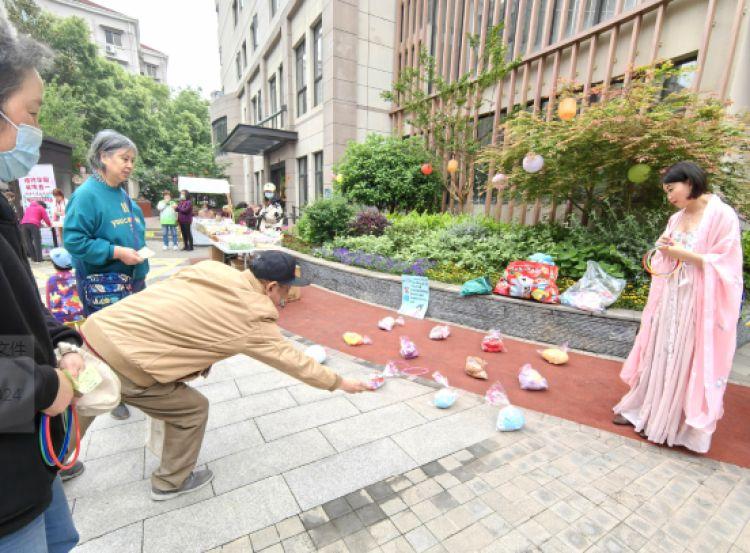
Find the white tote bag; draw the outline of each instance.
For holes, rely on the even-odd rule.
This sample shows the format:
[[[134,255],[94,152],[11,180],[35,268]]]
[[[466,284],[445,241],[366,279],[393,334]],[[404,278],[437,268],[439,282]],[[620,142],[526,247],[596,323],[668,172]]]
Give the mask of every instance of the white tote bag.
[[[103,361],[94,355],[84,347],[80,351],[85,363],[87,371],[92,367],[98,372],[101,378],[101,382],[92,390],[79,398],[76,403],[76,408],[79,414],[83,416],[92,417],[110,412],[120,403],[121,391],[121,384],[119,379],[111,368]]]

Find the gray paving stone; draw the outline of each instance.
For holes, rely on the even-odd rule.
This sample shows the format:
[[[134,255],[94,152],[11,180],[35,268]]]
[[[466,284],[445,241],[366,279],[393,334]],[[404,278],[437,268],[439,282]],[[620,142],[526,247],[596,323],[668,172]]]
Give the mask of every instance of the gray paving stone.
[[[433,461],[425,464],[420,467],[423,471],[428,477],[433,477],[437,476],[446,472],[445,468],[437,461]]]
[[[298,384],[300,385],[291,386],[286,389],[292,396],[299,405],[302,405],[328,399],[338,396],[344,396],[345,392],[339,390],[332,392],[315,388],[305,384]]]
[[[276,524],[277,531],[281,540],[285,540],[289,538],[305,531],[305,529],[299,517],[300,516],[293,516],[282,521]]]
[[[389,379],[384,386],[374,393],[370,393],[358,394],[348,398],[362,413],[369,411],[375,410],[419,396],[434,392],[432,388],[402,379]]]
[[[143,534],[143,522],[138,522],[128,526],[115,530],[99,538],[82,543],[75,548],[75,553],[101,553],[110,551],[120,553],[140,553]]]
[[[290,491],[281,477],[273,477],[190,506],[173,510],[167,513],[148,519],[144,527],[144,553],[161,553],[170,551],[193,552],[202,551],[266,527],[278,521],[294,515],[297,511],[297,506]]]
[[[310,530],[329,522],[329,518],[322,507],[321,505],[300,513],[300,518],[304,528]]]
[[[329,522],[308,530],[309,534],[316,547],[320,549],[341,539],[342,537],[337,529],[332,523]]]
[[[177,510],[188,505],[201,502],[213,497],[213,490],[209,486],[196,492],[163,502],[155,502],[150,499],[151,484],[149,480],[142,480],[107,489],[106,493],[87,496],[77,497],[73,518],[82,542],[98,537],[120,528],[169,511]],[[219,544],[230,540],[226,539]]]
[[[324,547],[316,549],[320,553],[350,553],[350,551],[346,545],[343,540],[338,540]]]
[[[462,553],[468,551],[479,551],[494,541],[493,535],[480,523],[476,523],[471,526],[463,530],[457,534],[449,538],[444,542],[444,546],[449,552],[458,553]]]
[[[87,434],[94,431],[131,424],[135,422],[145,420],[145,414],[137,408],[132,406],[128,406],[130,413],[130,418],[123,420],[119,420],[115,419],[108,414],[100,415],[96,417],[89,427]]]
[[[327,457],[336,453],[317,429],[313,429],[279,439],[273,442],[260,444],[209,463],[209,467],[214,471],[215,477],[213,484],[215,491],[220,494],[235,488],[282,473]]]
[[[314,462],[286,473],[285,478],[303,510],[308,509],[374,483],[394,474],[404,472],[415,465],[413,460],[389,439],[384,439]]]
[[[276,529],[275,526],[272,525],[252,533],[249,536],[253,549],[259,551],[280,542],[280,538]]]
[[[382,438],[392,435],[425,422],[424,418],[407,405],[399,403],[370,411],[366,413],[322,426],[320,429],[332,445],[340,452]]]
[[[430,498],[444,491],[442,487],[433,479],[428,479],[413,486],[403,491],[400,495],[401,497],[407,505],[412,506],[420,502]]]
[[[345,499],[351,507],[355,510],[370,504],[373,503],[373,499],[365,489],[361,489],[350,493],[345,496]]]
[[[323,508],[330,520],[344,515],[352,512],[353,510],[345,498],[338,498],[322,505]]]
[[[115,426],[91,432],[90,435],[90,442],[86,452],[86,456],[85,460],[97,459],[130,450],[143,448],[145,444],[146,428],[144,421],[138,421],[128,424]]]
[[[392,516],[390,518],[393,523],[401,533],[405,534],[417,527],[420,526],[421,522],[411,509],[407,509]]]
[[[343,537],[347,536],[364,528],[364,525],[360,519],[353,511],[336,518],[331,519],[331,522],[338,531],[339,535]]]
[[[143,479],[144,455],[143,448],[130,450],[103,458],[89,460],[85,462],[86,469],[82,475],[64,483],[65,495],[69,500],[86,495],[92,495],[100,493],[105,490],[129,482],[136,482]]]
[[[364,528],[346,537],[343,540],[351,552],[367,552],[371,551],[378,546],[377,542],[375,540],[370,534],[368,530]]]
[[[251,450],[263,444],[263,439],[253,421],[244,421],[230,426],[217,428],[206,432],[198,459],[198,464],[204,464],[227,456],[240,451]]]
[[[393,497],[381,503],[381,507],[387,516],[391,516],[396,513],[407,509],[407,506],[404,502],[400,497]]]
[[[196,389],[207,398],[212,405],[240,397],[239,389],[233,380],[224,381],[212,383],[208,383]]]
[[[370,526],[387,518],[386,514],[378,504],[373,503],[356,510],[356,514],[365,526]]]
[[[285,388],[227,401],[210,406],[207,426],[209,430],[243,421],[259,416],[283,410],[297,405],[294,399]]]
[[[368,527],[368,531],[378,545],[381,545],[399,536],[400,532],[396,527],[391,520],[386,519],[376,523]]]
[[[394,496],[395,493],[391,486],[385,481],[381,481],[366,487],[367,494],[374,500],[372,501],[381,502]]]
[[[300,383],[297,380],[277,370],[262,372],[245,377],[237,378],[235,382],[242,396],[248,396],[276,389],[288,387]]]
[[[307,533],[303,533],[283,541],[282,548],[283,553],[293,553],[297,552],[302,553],[318,551]]]
[[[405,534],[406,539],[417,553],[421,553],[427,550],[437,544],[437,540],[425,526],[420,526]]]
[[[437,508],[443,511],[447,511],[456,507],[460,504],[448,491],[444,491],[430,498],[430,499],[434,504]]]
[[[302,406],[290,408],[282,411],[258,417],[255,420],[265,440],[270,441],[305,430],[317,427],[338,420],[354,416],[360,413],[345,397],[335,397],[330,399]]]
[[[423,464],[483,440],[495,433],[493,415],[496,417],[496,410],[486,405],[481,405],[445,418],[430,422],[395,435],[393,439],[414,459],[419,463]]]

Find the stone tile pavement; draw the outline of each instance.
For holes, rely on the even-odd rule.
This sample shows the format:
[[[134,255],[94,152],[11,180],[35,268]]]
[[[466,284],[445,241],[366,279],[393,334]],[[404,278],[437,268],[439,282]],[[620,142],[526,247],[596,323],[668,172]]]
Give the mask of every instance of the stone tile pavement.
[[[464,392],[451,410],[436,410],[430,402],[434,389],[422,381],[391,380],[376,393],[353,396],[316,390],[247,357],[238,356],[216,365],[208,378],[195,383],[211,402],[211,413],[199,463],[212,469],[217,476],[211,486],[191,495],[160,503],[149,500],[149,475],[159,462],[144,446],[147,424],[137,410],[127,422],[99,416],[84,440],[82,456],[88,468],[83,476],[64,485],[82,541],[76,553],[229,552],[406,552],[623,551],[712,553],[717,552],[750,553],[750,470],[650,445],[526,409],[527,428],[514,434],[494,431],[495,409],[485,405],[478,396]],[[365,376],[377,367],[334,352],[327,364],[341,374]]]

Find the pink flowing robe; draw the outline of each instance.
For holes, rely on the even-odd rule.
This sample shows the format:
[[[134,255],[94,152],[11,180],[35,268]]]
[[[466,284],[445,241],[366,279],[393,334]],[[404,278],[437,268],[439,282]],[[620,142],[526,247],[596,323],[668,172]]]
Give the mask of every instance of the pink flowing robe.
[[[703,267],[698,269],[693,283],[697,320],[684,322],[696,325],[694,350],[684,405],[685,424],[712,434],[715,430],[717,420],[723,416],[723,399],[736,347],[736,335],[742,295],[742,255],[740,237],[739,219],[732,208],[713,195],[706,206],[702,219],[698,227],[694,251],[703,257]],[[641,362],[647,347],[654,315],[658,308],[664,289],[666,277],[653,277],[647,303],[643,313],[641,326],[633,347],[619,376],[631,389],[635,387],[644,368]],[[656,254],[653,261],[656,271],[667,271],[675,263],[673,259]],[[665,234],[669,236],[674,231],[683,212],[679,211],[670,218]]]

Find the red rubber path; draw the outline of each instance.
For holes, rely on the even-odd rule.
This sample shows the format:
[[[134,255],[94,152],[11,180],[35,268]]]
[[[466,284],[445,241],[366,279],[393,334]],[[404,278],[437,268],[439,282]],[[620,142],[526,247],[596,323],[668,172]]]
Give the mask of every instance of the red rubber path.
[[[639,440],[631,428],[612,425],[612,409],[628,388],[618,378],[621,363],[591,355],[571,354],[569,364],[562,366],[550,366],[537,354],[537,345],[506,339],[507,353],[485,353],[481,351],[482,332],[451,326],[452,337],[440,342],[427,339],[429,331],[437,322],[407,319],[406,325],[387,333],[377,328],[378,319],[388,315],[395,315],[393,311],[363,303],[318,287],[311,286],[304,289],[302,300],[288,304],[286,308],[280,310],[280,323],[283,328],[327,347],[343,351],[372,362],[384,364],[389,360],[399,360],[399,336],[406,335],[416,343],[421,355],[410,364],[441,371],[452,385],[482,395],[495,379],[502,382],[514,404]],[[750,468],[750,388],[730,383],[725,396],[725,415],[719,423],[708,457]],[[521,391],[517,379],[518,370],[525,363],[530,363],[548,379],[550,389],[542,392]],[[488,361],[489,381],[475,380],[464,373],[465,358],[469,355],[479,356]],[[341,336],[347,330],[371,336],[374,344],[355,347],[346,346]],[[681,448],[686,455],[695,454]]]

